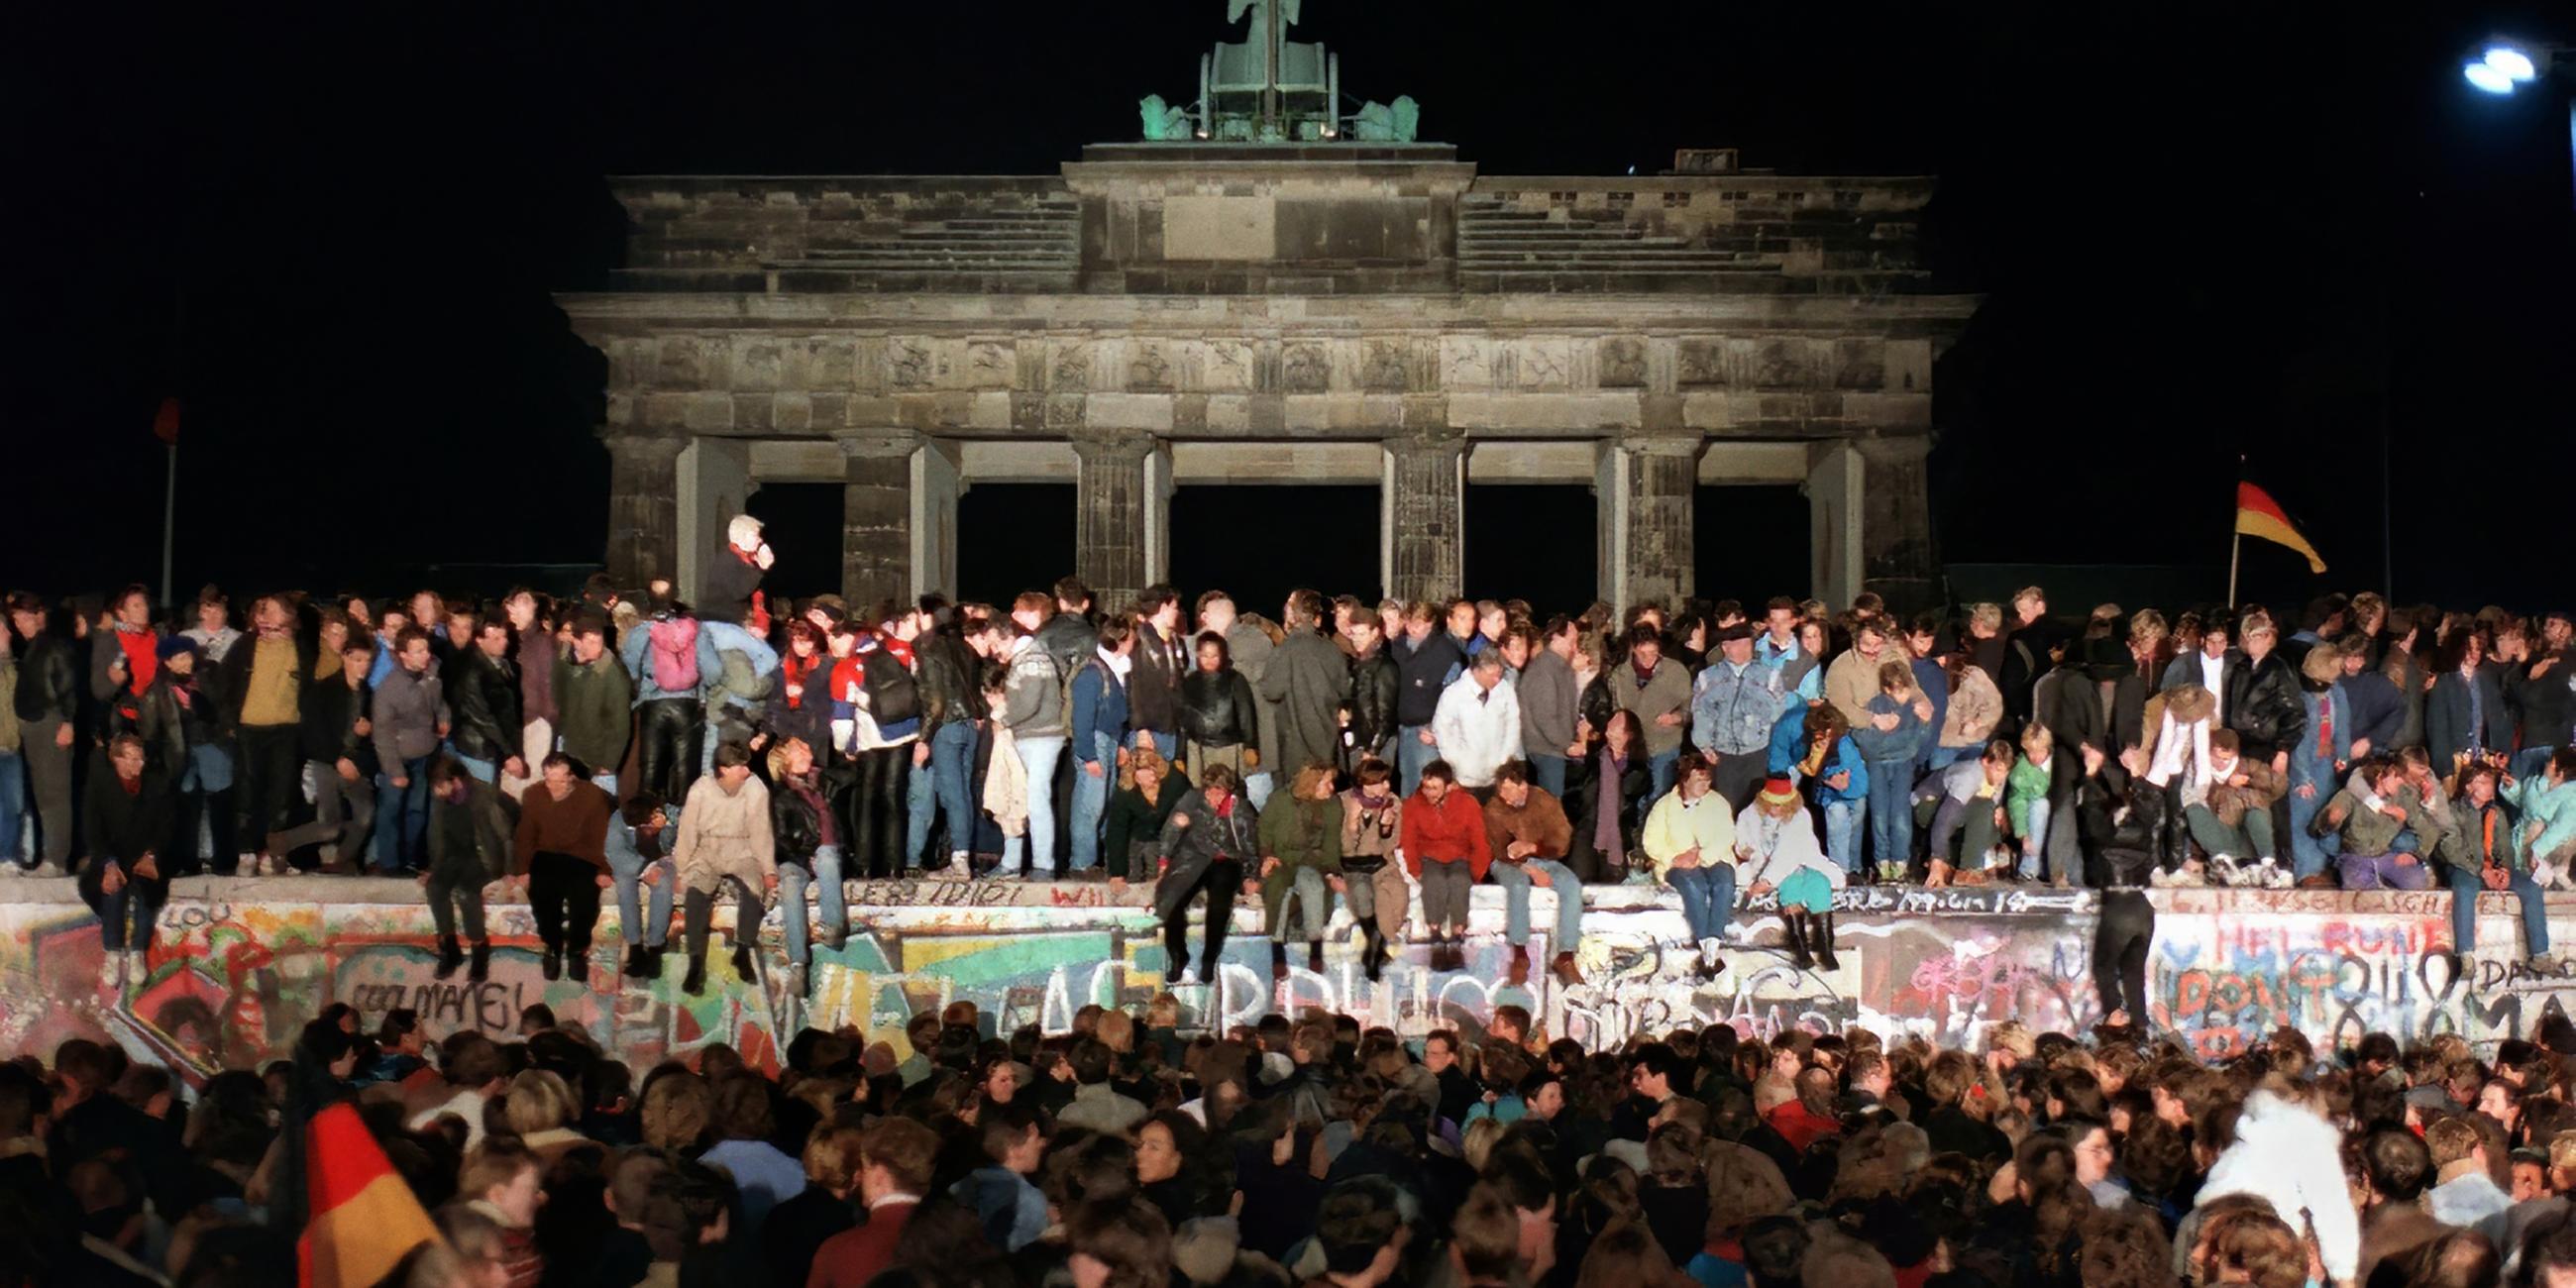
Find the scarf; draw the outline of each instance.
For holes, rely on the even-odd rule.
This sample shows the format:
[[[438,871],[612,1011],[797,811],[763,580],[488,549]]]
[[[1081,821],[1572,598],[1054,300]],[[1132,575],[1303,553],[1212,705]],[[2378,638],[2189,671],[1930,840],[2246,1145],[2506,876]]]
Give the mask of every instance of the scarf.
[[[2168,709],[2163,714],[2154,757],[2147,778],[2158,787],[2167,786],[2177,773],[2184,774],[2183,797],[2185,806],[2204,804],[2212,781],[2209,754],[2209,722],[2205,719],[2179,725]]]
[[[1231,793],[1214,809],[1214,816],[1221,820],[1230,820],[1238,797]]]
[[[1098,654],[1101,659],[1119,681],[1123,684],[1127,682],[1133,665],[1133,654],[1118,654],[1106,649],[1099,649]]]

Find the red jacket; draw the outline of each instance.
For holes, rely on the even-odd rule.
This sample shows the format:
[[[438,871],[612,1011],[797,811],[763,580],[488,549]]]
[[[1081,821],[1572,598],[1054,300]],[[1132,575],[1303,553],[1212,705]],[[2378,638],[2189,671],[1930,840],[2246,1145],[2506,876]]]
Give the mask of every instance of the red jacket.
[[[1794,1099],[1773,1107],[1765,1120],[1788,1141],[1792,1148],[1802,1154],[1817,1139],[1841,1130],[1837,1119],[1814,1114],[1808,1110],[1802,1101]]]
[[[807,1282],[807,1288],[862,1288],[890,1264],[894,1246],[918,1203],[891,1203],[868,1212],[865,1224],[832,1236],[818,1248]]]
[[[1482,805],[1467,791],[1453,784],[1440,805],[1434,806],[1419,790],[1404,803],[1399,843],[1408,869],[1418,881],[1425,856],[1450,863],[1462,858],[1469,864],[1474,881],[1484,881],[1492,859]]]

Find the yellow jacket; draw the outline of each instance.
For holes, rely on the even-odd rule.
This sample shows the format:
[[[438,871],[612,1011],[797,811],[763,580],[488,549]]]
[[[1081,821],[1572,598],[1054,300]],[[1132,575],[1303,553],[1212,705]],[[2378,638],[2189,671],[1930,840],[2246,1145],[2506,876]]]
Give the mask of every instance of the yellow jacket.
[[[1657,880],[1664,880],[1674,857],[1696,846],[1700,852],[1699,865],[1703,868],[1734,861],[1735,820],[1726,799],[1713,790],[1686,804],[1678,787],[1658,800],[1650,811],[1640,840]]]

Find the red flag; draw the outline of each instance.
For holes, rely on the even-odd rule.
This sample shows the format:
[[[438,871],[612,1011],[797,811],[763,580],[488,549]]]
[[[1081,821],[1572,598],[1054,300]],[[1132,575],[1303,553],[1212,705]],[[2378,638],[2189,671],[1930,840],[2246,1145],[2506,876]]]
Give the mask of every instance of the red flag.
[[[180,401],[176,396],[165,397],[158,410],[153,423],[153,434],[164,443],[175,447],[178,440],[180,420]]]
[[[365,1126],[353,1105],[345,1103],[329,1107],[313,1118],[307,1129],[309,1220],[298,1246],[302,1288],[366,1288],[384,1279],[416,1246],[439,1239],[436,1227]]]

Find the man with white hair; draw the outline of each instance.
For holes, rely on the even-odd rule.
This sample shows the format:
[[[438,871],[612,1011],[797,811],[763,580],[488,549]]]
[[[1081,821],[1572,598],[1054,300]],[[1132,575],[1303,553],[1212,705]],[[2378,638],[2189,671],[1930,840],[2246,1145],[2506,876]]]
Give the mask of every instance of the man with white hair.
[[[769,626],[768,605],[761,584],[765,572],[774,564],[774,554],[764,539],[762,522],[751,515],[735,515],[727,525],[727,546],[709,565],[703,574],[698,604],[700,620],[721,621],[747,626],[756,634],[766,636]]]

